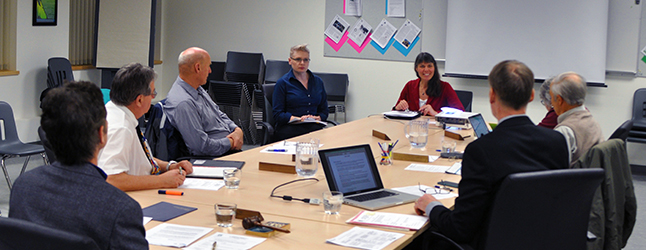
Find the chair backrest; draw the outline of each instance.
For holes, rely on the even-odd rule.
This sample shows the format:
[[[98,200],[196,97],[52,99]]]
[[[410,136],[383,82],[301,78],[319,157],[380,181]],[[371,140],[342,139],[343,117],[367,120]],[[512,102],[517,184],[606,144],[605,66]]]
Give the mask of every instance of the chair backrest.
[[[616,139],[614,138],[620,139],[624,141],[626,141],[627,137],[628,137],[629,133],[633,126],[633,121],[631,120],[627,120],[618,127],[609,138],[610,139]]]
[[[264,77],[264,82],[265,84],[270,83],[275,83],[284,75],[288,72],[291,68],[288,61],[274,60],[267,60],[266,65]]]
[[[323,80],[325,89],[327,94],[327,100],[332,101],[345,102],[345,98],[346,96],[349,83],[348,75],[343,73],[313,73],[318,76]]]
[[[257,144],[257,130],[253,117],[252,111],[254,90],[259,85],[253,83],[231,82],[211,81],[210,91],[212,92],[213,100],[219,107],[221,111],[225,113],[234,123],[242,129],[244,136],[245,143],[252,144]]]
[[[242,52],[228,51],[225,70],[225,80],[228,81],[263,84],[264,79],[265,63],[264,58],[262,53],[254,53]]]
[[[0,249],[12,250],[23,249],[36,249],[47,250],[64,249],[89,250],[100,249],[92,238],[44,226],[27,221],[13,218],[0,217],[0,245]]]
[[[67,58],[59,57],[53,57],[48,60],[48,87],[51,88],[62,86],[65,81],[74,81],[74,77],[72,73],[71,63]]]
[[[472,104],[473,94],[471,91],[455,90],[455,91],[465,110],[463,111],[470,112],[472,111]]]
[[[5,131],[0,131],[0,143],[7,143],[5,144],[14,143],[20,143],[20,141],[17,132],[16,126],[12,109],[10,105],[6,102],[0,100],[0,119],[4,124],[1,128]],[[1,135],[4,134],[4,137]]]
[[[518,173],[509,175],[502,183],[491,208],[491,215],[484,249],[586,249],[588,222],[592,198],[595,191],[604,177],[604,169],[565,169]]]
[[[273,91],[274,93],[275,84],[264,84],[263,87],[264,96],[268,102],[270,107],[271,105],[272,107]]]
[[[149,120],[146,126],[145,135],[147,139],[153,155],[157,158],[165,161],[178,159],[182,157],[188,157],[190,154],[181,134],[171,123],[168,117],[164,111],[164,106],[167,99],[164,99],[152,106],[149,112]]]
[[[636,90],[634,94],[633,101],[633,115],[632,119],[634,122],[634,126],[642,127],[646,127],[646,88],[641,88],[637,90]]]
[[[226,62],[216,61],[212,61],[210,66],[211,70],[211,72],[207,77],[207,79],[206,84],[202,85],[202,86],[208,93],[212,93],[208,90],[210,90],[210,81],[225,81],[224,77],[225,73]],[[213,96],[210,97],[213,99]]]
[[[56,161],[57,160],[51,144],[47,138],[46,135],[45,131],[39,126],[37,130],[38,132],[39,137],[43,146],[44,147],[47,158],[49,160],[50,164]]]

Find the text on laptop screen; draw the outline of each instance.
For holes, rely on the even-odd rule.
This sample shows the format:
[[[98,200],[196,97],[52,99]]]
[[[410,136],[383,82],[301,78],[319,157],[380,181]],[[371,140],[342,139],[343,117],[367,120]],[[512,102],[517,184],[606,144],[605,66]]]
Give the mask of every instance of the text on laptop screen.
[[[369,161],[374,159],[369,158],[366,153],[364,148],[358,147],[360,148],[353,148],[336,152],[331,152],[326,155],[332,173],[336,181],[336,185],[339,191],[345,194],[363,190],[377,188],[377,184]]]

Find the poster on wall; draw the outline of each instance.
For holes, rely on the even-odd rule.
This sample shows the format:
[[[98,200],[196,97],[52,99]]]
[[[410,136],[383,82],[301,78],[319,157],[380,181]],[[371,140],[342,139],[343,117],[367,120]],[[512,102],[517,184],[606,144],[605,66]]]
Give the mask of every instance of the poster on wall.
[[[32,26],[57,26],[57,4],[58,0],[33,0],[33,13]]]

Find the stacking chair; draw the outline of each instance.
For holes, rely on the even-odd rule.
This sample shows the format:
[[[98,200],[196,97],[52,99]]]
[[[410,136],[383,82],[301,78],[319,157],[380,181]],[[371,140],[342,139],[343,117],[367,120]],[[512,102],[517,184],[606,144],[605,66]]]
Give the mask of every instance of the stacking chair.
[[[214,101],[224,113],[242,129],[244,136],[244,140],[245,144],[257,144],[257,130],[255,122],[253,122],[253,116],[251,110],[253,103],[252,94],[257,84],[249,83],[233,82],[211,81],[211,93],[214,97]]]
[[[48,250],[66,249],[85,250],[89,250],[100,249],[92,238],[87,236],[79,235],[65,231],[44,226],[24,220],[12,218],[0,217],[0,249],[11,250],[33,249]]]
[[[503,180],[492,206],[484,249],[522,249],[526,250],[541,249],[555,249],[582,250],[586,249],[588,221],[593,195],[604,177],[604,169],[571,169],[540,171],[511,174]],[[432,232],[433,236],[454,244],[455,249],[472,249],[468,246],[459,245],[437,232]]]
[[[290,66],[288,61],[274,60],[267,60],[265,70],[264,79],[264,83],[266,84],[270,84],[275,83],[284,75],[291,70],[291,66]]]
[[[46,134],[44,130],[39,125],[38,129],[38,133],[40,140],[43,145],[48,162],[47,165],[56,161],[56,157],[50,142],[49,141],[46,136]]]
[[[342,112],[344,113],[344,122],[348,121],[345,106],[345,101],[347,93],[349,82],[348,75],[339,73],[313,73],[318,76],[323,80],[325,88],[327,95],[328,106],[330,114],[334,114],[334,120],[337,121],[337,113]]]
[[[216,61],[212,61],[210,66],[211,70],[211,73],[207,76],[207,80],[206,84],[202,85],[203,88],[208,92],[209,92],[210,86],[209,82],[213,80],[216,81],[224,81],[224,76],[225,72],[226,62]],[[213,96],[210,97],[213,99]]]
[[[59,57],[53,57],[48,60],[48,76],[47,80],[48,88],[53,88],[61,86],[66,81],[70,81],[68,82],[74,81],[74,77],[72,71],[71,64],[67,58]]]
[[[614,138],[620,139],[625,142],[629,134],[629,133],[633,126],[633,121],[631,120],[627,120],[617,128],[609,138],[610,139],[616,139]]]
[[[472,102],[473,94],[471,91],[455,90],[456,93],[459,99],[463,105],[464,109],[464,111],[469,112],[473,111],[472,110]]]
[[[629,142],[646,143],[646,88],[642,88],[637,90],[634,94],[633,101],[633,118],[632,116],[633,125],[629,133],[627,140]]]
[[[264,58],[262,53],[254,53],[242,52],[228,51],[225,70],[225,80],[231,82],[240,82],[249,83],[262,84],[264,80],[265,64]]]
[[[1,164],[9,189],[12,187],[11,180],[6,167],[5,162],[7,158],[28,156],[27,157],[23,164],[20,174],[24,172],[32,155],[39,154],[41,155],[45,164],[47,164],[44,147],[40,145],[25,144],[21,142],[18,136],[12,109],[10,105],[4,101],[0,101],[0,119],[4,124],[3,128],[0,134],[0,155],[2,155]]]

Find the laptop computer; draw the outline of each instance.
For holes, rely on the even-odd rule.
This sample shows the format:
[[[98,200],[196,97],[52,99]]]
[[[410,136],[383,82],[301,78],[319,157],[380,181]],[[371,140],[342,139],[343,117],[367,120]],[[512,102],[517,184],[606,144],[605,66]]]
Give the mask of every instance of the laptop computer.
[[[479,138],[489,133],[490,131],[484,119],[480,113],[477,114],[472,116],[468,118],[477,138]]]
[[[330,191],[341,191],[344,195],[344,203],[369,210],[375,210],[383,208],[413,202],[419,197],[417,196],[389,189],[384,189],[372,151],[369,145],[365,144],[356,146],[319,150],[319,154],[329,187]]]

